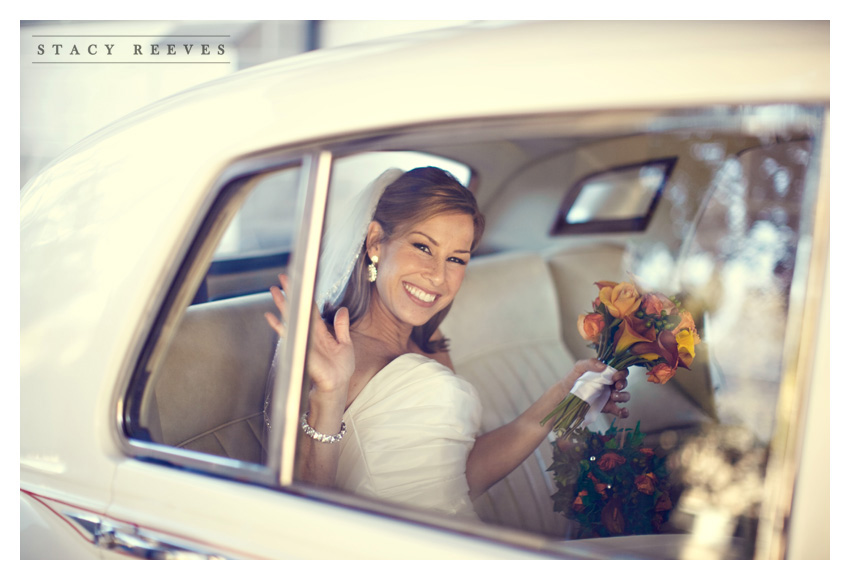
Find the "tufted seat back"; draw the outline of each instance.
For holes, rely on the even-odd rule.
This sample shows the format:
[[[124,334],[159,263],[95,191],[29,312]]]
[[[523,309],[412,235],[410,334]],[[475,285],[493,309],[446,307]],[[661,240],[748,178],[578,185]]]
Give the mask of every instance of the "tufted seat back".
[[[557,294],[546,263],[537,253],[514,253],[476,258],[468,266],[465,280],[442,327],[443,333],[450,340],[449,347],[455,370],[477,388],[483,404],[482,432],[487,432],[508,423],[526,409],[552,385],[569,371],[574,363],[562,340]],[[552,460],[551,444],[547,439],[521,466],[476,500],[476,510],[484,521],[564,538],[567,520],[554,512],[550,496],[555,490],[551,477],[546,471]]]
[[[264,293],[191,306],[187,311],[171,344],[155,385],[154,415],[158,421],[150,421],[154,440],[168,445],[245,461],[258,462],[262,461],[263,409],[266,382],[276,336],[264,320],[262,313],[275,310],[270,294]]]

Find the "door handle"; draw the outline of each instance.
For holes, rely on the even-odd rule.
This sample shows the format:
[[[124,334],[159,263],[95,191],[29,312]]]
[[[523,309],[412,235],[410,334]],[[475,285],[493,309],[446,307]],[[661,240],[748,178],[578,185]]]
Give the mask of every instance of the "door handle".
[[[67,514],[69,518],[73,520],[90,531],[93,543],[100,548],[131,557],[154,560],[223,560],[225,557],[202,548],[188,545],[170,538],[166,539],[159,534],[143,530],[135,525],[110,521],[104,518],[100,517],[94,519],[90,516],[83,517]]]

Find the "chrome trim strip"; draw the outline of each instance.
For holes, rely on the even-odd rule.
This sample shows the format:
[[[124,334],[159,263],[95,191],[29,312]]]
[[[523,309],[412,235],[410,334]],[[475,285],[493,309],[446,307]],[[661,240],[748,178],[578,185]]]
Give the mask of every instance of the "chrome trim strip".
[[[48,498],[22,489],[21,491],[45,507],[70,526],[87,542],[99,548],[113,551],[132,558],[160,560],[214,560],[233,559],[239,556],[226,556],[212,548],[165,533],[143,528],[133,523],[111,518],[103,514],[73,505],[57,499]]]
[[[821,120],[820,134],[815,137],[817,155],[807,173],[807,191],[802,206],[800,239],[789,303],[788,325],[786,335],[783,373],[777,405],[776,423],[764,483],[764,500],[759,518],[754,559],[785,559],[788,553],[789,523],[803,440],[806,428],[805,419],[818,347],[816,339],[822,309],[821,294],[828,266],[829,252],[829,145],[829,112],[827,108]],[[828,344],[819,346],[828,350]]]
[[[304,161],[300,201],[302,221],[297,235],[296,250],[290,276],[290,334],[284,346],[280,368],[288,371],[280,372],[276,378],[273,401],[273,417],[283,417],[283,421],[272,421],[269,455],[273,472],[278,472],[278,485],[287,486],[293,482],[299,417],[305,374],[310,322],[314,301],[315,274],[317,270],[321,241],[322,226],[329,187],[332,155],[328,150],[319,150]]]

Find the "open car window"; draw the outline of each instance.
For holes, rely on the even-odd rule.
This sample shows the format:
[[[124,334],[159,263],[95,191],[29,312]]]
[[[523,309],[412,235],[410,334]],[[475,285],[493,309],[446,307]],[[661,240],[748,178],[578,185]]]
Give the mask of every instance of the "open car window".
[[[177,277],[183,286],[171,294],[160,315],[146,349],[147,358],[138,368],[126,403],[124,429],[137,444],[154,444],[154,455],[176,454],[176,463],[209,464],[212,469],[238,469],[245,464],[263,465],[266,461],[266,396],[278,338],[263,317],[267,311],[280,317],[267,288],[278,283],[277,275],[287,271],[298,231],[299,200],[303,195],[301,160],[294,160],[279,168],[257,169],[231,177],[225,184],[201,228]],[[264,244],[274,250],[263,253],[261,248]]]
[[[325,212],[355,194],[387,167],[442,166],[472,188],[488,224],[478,252],[471,258],[463,285],[443,326],[455,372],[474,386],[482,402],[482,432],[505,425],[573,367],[573,361],[595,355],[577,329],[578,318],[592,310],[598,281],[634,281],[647,290],[678,297],[691,313],[699,336],[692,365],[662,384],[649,380],[643,367],[630,371],[630,419],[613,424],[605,416],[592,426],[600,436],[566,441],[545,440],[519,468],[474,502],[479,522],[460,522],[417,506],[339,486],[323,487],[303,482],[296,471],[285,487],[339,509],[366,512],[537,549],[561,556],[751,558],[760,534],[773,533],[765,514],[777,514],[773,491],[786,484],[770,478],[771,448],[790,419],[779,402],[785,389],[794,389],[804,287],[810,256],[804,241],[812,228],[823,110],[791,106],[612,114],[607,118],[574,116],[470,122],[413,128],[363,140],[340,139],[296,158],[280,155],[276,167],[250,170],[218,192],[205,225],[198,232],[146,348],[128,395],[124,429],[137,456],[151,455],[175,465],[279,487],[279,470],[294,470],[294,455],[268,452],[269,425],[286,425],[289,434],[298,434],[294,421],[304,412],[309,381],[298,371],[269,382],[277,348],[305,369],[308,312],[293,313],[292,344],[280,343],[262,314],[276,311],[268,292],[282,270],[312,292]],[[624,471],[601,467],[597,460],[607,453],[629,460]],[[634,534],[651,537],[649,555],[627,539]],[[590,232],[572,226],[596,223]],[[552,231],[555,220],[568,226]]]

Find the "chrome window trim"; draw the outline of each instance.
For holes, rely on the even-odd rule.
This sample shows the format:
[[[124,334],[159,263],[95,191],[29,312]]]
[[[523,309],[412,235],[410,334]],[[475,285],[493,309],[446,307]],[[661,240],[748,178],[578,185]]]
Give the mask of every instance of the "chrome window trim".
[[[224,457],[200,453],[130,437],[125,429],[128,398],[134,389],[144,390],[157,368],[140,368],[141,362],[149,367],[154,351],[163,351],[176,331],[176,325],[192,298],[185,290],[186,279],[196,277],[201,280],[207,264],[198,257],[207,254],[211,257],[216,245],[210,236],[201,236],[205,229],[215,227],[225,213],[233,209],[240,194],[226,191],[232,184],[259,174],[296,166],[307,167],[314,153],[301,149],[259,153],[256,157],[236,159],[213,180],[202,208],[198,212],[172,262],[175,266],[166,271],[167,281],[162,284],[159,292],[151,296],[151,310],[157,313],[148,320],[138,330],[134,349],[129,350],[119,380],[120,388],[114,391],[111,408],[113,412],[110,422],[112,435],[120,450],[128,456],[141,460],[158,461],[184,468],[201,470],[212,475],[227,477],[265,485],[276,486],[278,481],[279,461],[271,459],[264,465],[240,461]],[[303,181],[299,193],[298,212],[306,205],[304,198],[309,194]],[[299,237],[305,220],[297,219]],[[217,210],[217,203],[223,206]]]
[[[804,199],[801,209],[801,231],[789,300],[788,329],[784,345],[782,378],[777,402],[776,421],[764,482],[764,500],[759,516],[754,559],[784,559],[788,556],[790,520],[805,430],[806,413],[819,349],[829,349],[828,345],[817,345],[818,323],[824,322],[824,315],[820,299],[829,268],[829,144],[829,107],[825,106],[819,130],[815,130],[812,166],[807,172]]]
[[[292,332],[285,343],[280,368],[289,370],[279,374],[275,380],[272,416],[283,419],[272,422],[268,453],[273,473],[277,473],[279,486],[286,487],[293,482],[301,400],[309,389],[304,389],[307,352],[315,283],[326,203],[329,187],[332,156],[327,150],[319,150],[308,157],[305,161],[298,215],[302,218],[296,234],[296,249],[291,270],[292,292],[290,310]]]

